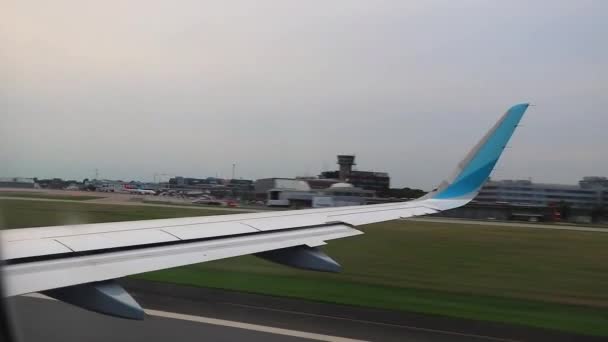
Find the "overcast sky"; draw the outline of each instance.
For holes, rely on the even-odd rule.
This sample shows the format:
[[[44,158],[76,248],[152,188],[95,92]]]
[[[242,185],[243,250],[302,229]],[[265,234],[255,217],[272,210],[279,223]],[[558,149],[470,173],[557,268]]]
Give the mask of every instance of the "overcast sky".
[[[230,176],[233,162],[237,164],[237,177],[256,178],[279,176],[316,175],[324,169],[336,169],[337,153],[355,153],[359,169],[390,172],[393,186],[433,188],[512,103],[534,102],[492,177],[500,179],[531,177],[534,181],[574,183],[584,175],[608,176],[608,1],[403,1],[285,1],[9,1],[0,12],[0,110],[0,176],[92,178],[97,168],[101,178],[152,180],[155,173],[196,177]]]

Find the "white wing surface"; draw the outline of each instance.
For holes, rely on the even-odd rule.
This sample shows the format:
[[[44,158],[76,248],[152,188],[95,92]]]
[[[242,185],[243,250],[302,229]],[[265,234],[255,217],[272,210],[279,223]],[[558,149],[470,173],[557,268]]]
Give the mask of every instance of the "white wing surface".
[[[287,265],[321,271],[338,271],[340,266],[316,248],[330,240],[361,234],[354,226],[410,217],[431,214],[461,206],[473,199],[488,178],[503,150],[527,108],[529,104],[520,104],[509,109],[458,166],[452,177],[442,183],[438,188],[420,199],[407,202],[372,205],[184,218],[33,228],[5,230],[1,235],[4,264],[5,297],[34,292],[41,292],[94,311],[127,318],[142,318],[144,313],[137,311],[138,305],[111,280],[140,273],[243,255],[252,254]],[[101,295],[104,306],[90,299]]]

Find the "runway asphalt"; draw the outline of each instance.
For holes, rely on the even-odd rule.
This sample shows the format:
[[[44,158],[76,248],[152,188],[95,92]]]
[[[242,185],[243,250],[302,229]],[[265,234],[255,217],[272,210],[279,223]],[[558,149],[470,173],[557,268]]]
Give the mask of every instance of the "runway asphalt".
[[[17,335],[20,341],[43,341],[47,342],[58,341],[164,341],[194,342],[207,341],[287,341],[292,342],[307,341],[307,339],[226,327],[183,320],[166,318],[148,315],[144,321],[132,321],[113,318],[85,311],[63,303],[44,299],[21,297],[15,300],[14,310],[16,314]]]
[[[21,297],[9,299],[13,306],[22,341],[255,341],[330,341],[343,342],[366,341],[595,341],[600,339],[591,338],[536,329],[442,317],[328,304],[210,289],[204,289],[135,280],[122,280],[123,284],[146,310],[147,316],[144,321],[132,321],[109,317],[83,310],[64,303],[41,298]]]

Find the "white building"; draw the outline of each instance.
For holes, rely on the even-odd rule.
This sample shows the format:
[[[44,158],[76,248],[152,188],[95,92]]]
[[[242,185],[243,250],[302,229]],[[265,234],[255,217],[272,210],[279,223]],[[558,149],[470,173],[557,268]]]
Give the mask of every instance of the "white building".
[[[537,183],[527,180],[512,180],[488,181],[474,200],[480,203],[497,203],[532,206],[546,207],[565,202],[574,208],[587,209],[608,205],[608,180],[604,177],[585,177],[579,183],[579,185],[572,185]]]

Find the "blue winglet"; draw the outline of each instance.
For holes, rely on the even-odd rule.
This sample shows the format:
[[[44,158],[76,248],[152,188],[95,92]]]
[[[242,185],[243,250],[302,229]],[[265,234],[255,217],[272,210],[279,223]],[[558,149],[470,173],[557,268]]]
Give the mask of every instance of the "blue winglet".
[[[473,198],[487,180],[494,167],[529,105],[528,102],[511,107],[469,153],[464,160],[460,162],[458,167],[451,178],[445,182],[434,192],[428,197],[438,199]]]

